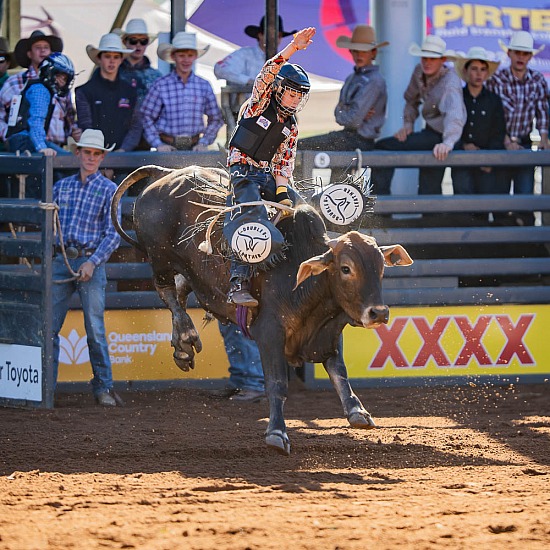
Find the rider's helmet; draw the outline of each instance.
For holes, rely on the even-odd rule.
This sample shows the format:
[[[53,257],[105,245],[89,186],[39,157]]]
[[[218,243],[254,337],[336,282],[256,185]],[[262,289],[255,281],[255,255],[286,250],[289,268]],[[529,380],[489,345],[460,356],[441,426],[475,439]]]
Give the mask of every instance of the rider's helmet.
[[[308,100],[310,88],[310,84],[308,76],[304,69],[298,65],[287,63],[282,66],[276,77],[274,84],[275,99],[278,111],[284,116],[290,116],[302,110]],[[292,92],[301,94],[300,100],[296,106],[283,106],[281,101],[284,91],[291,90]]]
[[[68,94],[74,80],[75,72],[72,61],[64,54],[57,52],[53,52],[43,60],[39,67],[39,77],[42,82],[56,94],[60,97],[64,97]],[[61,86],[56,82],[56,74],[67,74],[67,82]]]

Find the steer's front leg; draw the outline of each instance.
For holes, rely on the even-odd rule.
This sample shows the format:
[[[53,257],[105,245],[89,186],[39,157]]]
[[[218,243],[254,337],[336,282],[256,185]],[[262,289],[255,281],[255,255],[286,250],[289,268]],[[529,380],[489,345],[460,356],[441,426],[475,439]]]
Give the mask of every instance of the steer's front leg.
[[[363,406],[360,400],[354,393],[349,382],[347,370],[343,357],[343,337],[340,335],[337,348],[337,354],[326,360],[323,364],[336,391],[341,401],[344,412],[350,425],[355,428],[370,429],[377,427],[370,414]]]

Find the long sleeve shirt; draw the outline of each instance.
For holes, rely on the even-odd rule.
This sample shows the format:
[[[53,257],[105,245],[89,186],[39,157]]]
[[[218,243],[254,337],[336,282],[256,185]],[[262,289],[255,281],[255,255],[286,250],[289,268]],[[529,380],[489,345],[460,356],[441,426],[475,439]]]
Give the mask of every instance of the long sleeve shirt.
[[[219,79],[225,79],[228,84],[245,85],[256,78],[264,64],[266,60],[265,52],[261,50],[259,46],[243,47],[235,51],[216,63],[214,66],[214,74]]]
[[[404,96],[406,104],[404,111],[404,127],[412,131],[414,124],[420,113],[420,106],[422,105],[422,115],[428,126],[437,132],[442,133],[442,143],[453,149],[456,142],[460,139],[466,119],[466,112],[464,104],[461,82],[455,71],[443,66],[437,74],[427,79],[422,71],[422,67],[419,63],[414,70]]]
[[[509,136],[521,138],[529,135],[532,129],[533,119],[536,119],[536,127],[540,133],[548,133],[548,111],[549,89],[545,78],[540,72],[527,69],[524,79],[520,80],[514,76],[510,68],[500,70],[489,79],[486,84],[487,89],[499,95],[502,101],[506,122],[506,129]]]
[[[76,113],[70,95],[62,98],[54,96],[55,103],[53,113],[47,133],[47,140],[61,146],[65,145],[68,137],[77,126],[75,119]],[[26,71],[18,73],[9,77],[0,90],[0,139],[4,140],[8,129],[7,123],[9,114],[9,108],[13,97],[21,93],[25,83],[29,79],[36,79],[38,75],[34,68],[31,67]]]
[[[173,136],[194,136],[201,133],[199,144],[209,145],[213,143],[219,130],[223,124],[223,118],[212,88],[208,81],[191,72],[185,84],[175,71],[156,80],[152,85],[141,106],[141,112],[145,138],[152,147],[159,147],[162,143],[159,134],[163,133]],[[204,119],[205,115],[207,120],[206,125]]]
[[[64,242],[74,242],[85,248],[96,249],[89,259],[96,266],[107,261],[111,255],[120,243],[120,237],[112,224],[110,212],[112,198],[118,186],[99,172],[87,176],[86,181],[82,182],[79,173],[60,180],[54,184],[53,193],[53,201],[59,205],[59,216]],[[120,222],[120,209],[118,215]]]
[[[43,84],[33,84],[26,92],[26,98],[29,103],[28,132],[30,138],[35,148],[35,151],[39,151],[48,147],[46,143],[46,136],[45,125],[47,116],[53,97],[49,90]]]
[[[375,139],[380,136],[381,129],[385,121],[387,98],[386,83],[377,66],[370,65],[362,68],[356,68],[352,74],[348,76],[341,90],[339,99],[334,112],[337,123],[349,130],[353,130],[363,137],[369,139]],[[367,119],[367,115],[371,109],[375,109],[373,116]]]
[[[464,103],[466,107],[467,114],[467,118],[462,135],[462,142],[473,144],[481,149],[504,149],[504,140],[506,132],[504,113],[502,102],[499,96],[483,87],[477,98],[472,96],[467,85],[463,89]]]
[[[114,81],[108,80],[101,76],[99,69],[96,69],[88,82],[76,89],[76,102],[79,126],[84,130],[89,128],[102,130],[106,143],[110,145],[115,144],[117,148],[126,151],[131,151],[136,148],[141,137],[142,129],[137,103],[137,92],[131,85],[121,79],[119,75]]]
[[[282,175],[289,179],[293,176],[297,146],[298,129],[295,123],[291,125],[289,134],[281,143],[271,161],[255,161],[235,147],[230,148],[228,159],[228,166],[239,163],[250,164],[257,167],[264,168],[271,167],[272,175]],[[273,91],[273,82],[286,60],[278,54],[266,62],[255,80],[251,96],[243,113],[244,118],[259,116],[269,105]],[[285,120],[279,117],[281,122]]]

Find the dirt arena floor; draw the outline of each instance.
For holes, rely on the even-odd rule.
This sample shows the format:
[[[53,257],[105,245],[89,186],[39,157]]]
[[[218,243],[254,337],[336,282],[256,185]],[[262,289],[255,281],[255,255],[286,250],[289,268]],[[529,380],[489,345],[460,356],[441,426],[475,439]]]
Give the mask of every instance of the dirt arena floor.
[[[487,385],[431,388],[363,389],[357,392],[378,423],[378,430],[358,431],[347,427],[334,391],[292,391],[285,408],[293,454],[288,459],[268,451],[264,445],[267,403],[243,404],[211,399],[205,391],[185,389],[124,395],[127,407],[107,410],[96,407],[89,394],[62,394],[58,407],[51,411],[28,411],[0,408],[0,550],[137,548],[142,549],[389,549],[404,548],[549,549],[550,541],[550,383],[507,387]]]

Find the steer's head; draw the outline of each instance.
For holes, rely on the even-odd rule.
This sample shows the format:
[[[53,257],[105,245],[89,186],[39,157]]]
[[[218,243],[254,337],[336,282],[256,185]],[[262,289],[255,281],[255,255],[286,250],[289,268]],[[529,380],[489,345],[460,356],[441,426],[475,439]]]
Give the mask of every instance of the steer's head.
[[[356,324],[369,329],[389,321],[389,307],[383,304],[381,292],[381,282],[385,266],[406,266],[414,263],[402,245],[379,247],[374,238],[353,231],[328,242],[329,250],[323,254],[302,262],[299,268],[295,288],[310,276],[327,271],[332,295],[337,303]]]

